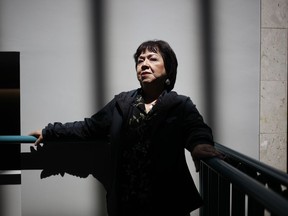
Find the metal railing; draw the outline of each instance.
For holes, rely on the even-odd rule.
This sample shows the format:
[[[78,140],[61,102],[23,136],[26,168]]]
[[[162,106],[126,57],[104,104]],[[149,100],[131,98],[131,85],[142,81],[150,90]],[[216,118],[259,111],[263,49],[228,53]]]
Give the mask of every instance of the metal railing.
[[[267,165],[217,143],[216,142],[215,147],[226,156],[225,160],[220,160],[216,158],[212,158],[201,161],[200,176],[200,191],[205,203],[203,207],[200,210],[201,216],[206,216],[210,215],[217,216],[226,216],[230,215],[235,216],[252,215],[250,216],[267,215],[277,215],[281,216],[288,215],[288,201],[287,197],[288,175]]]
[[[226,156],[224,160],[213,158],[206,159],[201,161],[200,172],[200,192],[204,200],[204,204],[200,211],[201,216],[242,216],[247,215],[252,216],[265,215],[268,211],[272,216],[276,215],[281,216],[288,215],[288,198],[287,194],[288,182],[288,176],[287,174],[262,163],[258,161],[215,142],[215,147]],[[34,143],[37,139],[32,136],[0,136],[0,149],[2,144]],[[21,169],[42,169],[43,164],[33,161],[35,158],[31,157],[32,153],[21,153],[22,161]],[[0,179],[4,176],[0,172]]]

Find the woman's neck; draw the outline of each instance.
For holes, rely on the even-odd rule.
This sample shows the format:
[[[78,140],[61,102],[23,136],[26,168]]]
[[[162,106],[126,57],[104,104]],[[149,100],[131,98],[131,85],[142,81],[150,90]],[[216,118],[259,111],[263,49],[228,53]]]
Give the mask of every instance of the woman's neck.
[[[142,88],[143,92],[142,95],[145,103],[148,104],[149,104],[157,100],[160,95],[161,95],[164,90],[163,88],[159,89],[146,88]]]

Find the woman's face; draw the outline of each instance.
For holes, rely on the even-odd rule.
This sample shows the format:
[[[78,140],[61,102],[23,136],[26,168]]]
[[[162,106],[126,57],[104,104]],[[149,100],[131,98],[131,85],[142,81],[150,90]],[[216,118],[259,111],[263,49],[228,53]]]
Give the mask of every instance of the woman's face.
[[[157,50],[157,52],[153,52],[146,49],[146,51],[141,54],[138,58],[136,69],[137,73],[137,77],[142,86],[153,84],[158,85],[163,85],[163,89],[165,86],[165,79],[167,76],[166,69],[165,71],[164,61],[161,55]]]

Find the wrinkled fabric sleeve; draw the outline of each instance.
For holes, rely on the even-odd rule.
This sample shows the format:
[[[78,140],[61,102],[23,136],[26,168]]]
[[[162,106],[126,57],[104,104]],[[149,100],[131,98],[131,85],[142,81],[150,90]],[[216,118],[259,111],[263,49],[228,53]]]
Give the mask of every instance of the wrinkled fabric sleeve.
[[[107,137],[109,132],[112,121],[113,116],[113,109],[115,105],[115,101],[114,99],[108,103],[105,107],[95,114],[89,118],[86,118],[82,121],[77,121],[64,123],[58,122],[48,124],[42,131],[44,141],[52,141],[59,140],[63,141],[76,140],[92,140],[96,138],[99,139]]]
[[[213,137],[211,128],[205,123],[202,116],[197,109],[195,104],[193,104],[193,103],[189,97],[188,97],[185,103],[184,108],[184,122],[183,127],[185,142],[185,148],[191,152],[192,152],[195,146],[199,144],[209,144],[214,145]]]

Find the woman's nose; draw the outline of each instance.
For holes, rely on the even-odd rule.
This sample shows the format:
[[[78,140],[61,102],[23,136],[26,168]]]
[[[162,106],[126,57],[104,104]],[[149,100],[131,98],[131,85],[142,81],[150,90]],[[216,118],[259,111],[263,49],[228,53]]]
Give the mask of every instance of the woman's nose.
[[[142,64],[141,69],[144,70],[149,68],[149,66],[145,64]]]
[[[142,63],[141,69],[142,67],[142,69],[145,68],[149,68],[148,60],[146,58]]]

